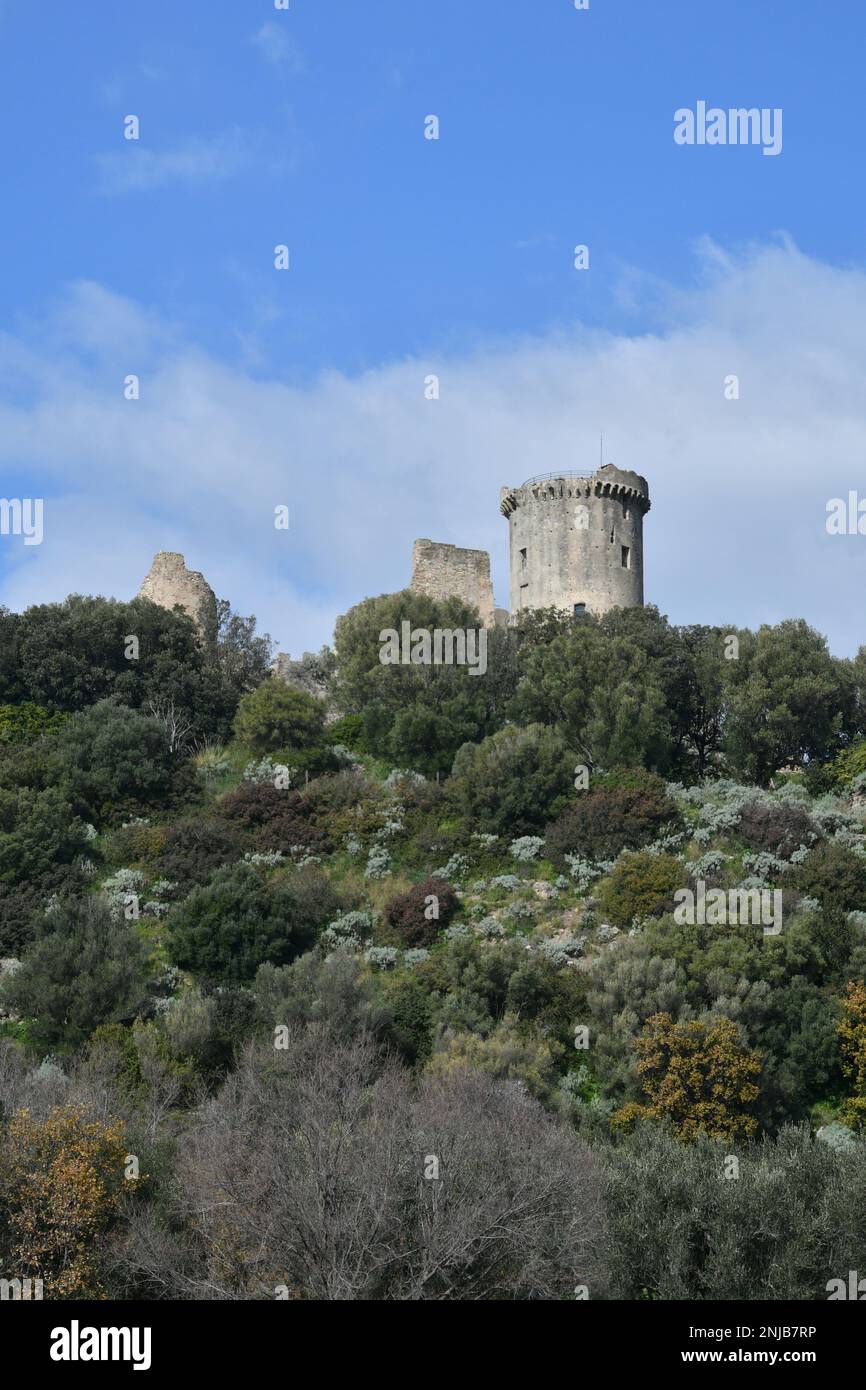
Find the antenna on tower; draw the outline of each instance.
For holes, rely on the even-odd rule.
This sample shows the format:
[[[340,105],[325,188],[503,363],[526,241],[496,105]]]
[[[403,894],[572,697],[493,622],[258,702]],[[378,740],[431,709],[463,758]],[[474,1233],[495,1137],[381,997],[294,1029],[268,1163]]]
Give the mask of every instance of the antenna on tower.
[[[603,467],[603,432],[600,432],[600,467]]]

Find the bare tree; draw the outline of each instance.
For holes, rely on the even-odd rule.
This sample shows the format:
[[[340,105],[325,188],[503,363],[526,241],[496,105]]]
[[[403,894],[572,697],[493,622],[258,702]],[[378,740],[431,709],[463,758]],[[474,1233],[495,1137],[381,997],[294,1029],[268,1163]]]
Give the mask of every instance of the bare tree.
[[[461,1070],[415,1088],[410,1073],[382,1059],[373,1042],[364,1036],[342,1044],[326,1031],[311,1027],[292,1033],[287,1050],[252,1044],[220,1094],[206,1106],[181,1150],[179,1178],[201,1249],[201,1267],[186,1283],[188,1298],[275,1298],[282,1287],[286,1296],[330,1300],[383,1299],[555,1299],[572,1296],[576,1284],[600,1285],[597,1257],[603,1226],[599,1171],[589,1148],[568,1126],[550,1115],[516,1084]]]
[[[173,698],[150,699],[143,708],[143,713],[159,722],[165,730],[171,752],[183,751],[194,729],[192,721],[177,707]]]

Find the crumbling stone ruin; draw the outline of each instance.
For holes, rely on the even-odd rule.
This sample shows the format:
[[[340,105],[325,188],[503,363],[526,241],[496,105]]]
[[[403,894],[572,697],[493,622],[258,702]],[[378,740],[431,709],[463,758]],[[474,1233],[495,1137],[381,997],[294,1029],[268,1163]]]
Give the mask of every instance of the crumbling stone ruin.
[[[647,481],[642,475],[607,464],[587,475],[566,471],[533,477],[519,487],[502,487],[499,508],[509,524],[510,574],[510,610],[495,609],[488,552],[420,539],[414,542],[411,589],[438,599],[456,596],[479,609],[485,627],[502,625],[527,609],[552,607],[569,612],[602,614],[613,608],[643,605],[643,520],[651,505]]]
[[[490,628],[495,624],[494,596],[490,574],[490,557],[484,550],[468,549],[418,538],[413,545],[411,590],[439,600],[455,596],[478,609],[484,626]]]
[[[187,570],[183,554],[163,551],[156,554],[150,569],[141,586],[138,596],[145,598],[171,611],[178,606],[196,623],[201,642],[215,641],[217,632],[217,606],[215,594],[200,572]]]
[[[289,653],[278,652],[272,664],[272,674],[285,681],[289,685],[325,702],[325,724],[334,722],[340,714],[333,706],[330,683],[336,667],[336,656],[326,645],[317,653],[304,652],[300,658],[294,660]]]

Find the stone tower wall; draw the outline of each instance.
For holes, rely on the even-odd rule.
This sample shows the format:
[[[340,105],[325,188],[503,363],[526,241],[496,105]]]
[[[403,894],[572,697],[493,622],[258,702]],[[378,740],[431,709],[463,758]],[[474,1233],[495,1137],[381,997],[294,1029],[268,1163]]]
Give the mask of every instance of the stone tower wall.
[[[494,598],[490,572],[490,560],[488,552],[420,539],[415,541],[413,548],[411,590],[440,600],[455,596],[478,608],[484,627],[494,626]]]
[[[187,570],[183,554],[172,552],[159,552],[154,558],[152,565],[139,590],[139,595],[169,610],[179,605],[196,624],[202,641],[216,640],[217,620],[216,596],[201,573]]]
[[[527,608],[554,607],[571,611],[580,604],[598,615],[612,608],[643,605],[643,518],[651,505],[646,480],[635,473],[607,465],[587,477],[571,474],[532,480],[518,488],[502,488],[500,510],[509,522],[510,562],[510,603],[512,616]]]

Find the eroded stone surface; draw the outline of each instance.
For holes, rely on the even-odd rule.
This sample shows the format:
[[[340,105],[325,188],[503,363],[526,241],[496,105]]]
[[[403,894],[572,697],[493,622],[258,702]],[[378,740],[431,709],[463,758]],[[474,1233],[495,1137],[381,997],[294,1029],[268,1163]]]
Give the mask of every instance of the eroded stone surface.
[[[469,549],[425,539],[415,540],[413,548],[411,590],[439,600],[455,596],[478,609],[484,626],[494,626],[494,600],[490,572],[490,557],[484,550]]]
[[[215,640],[217,621],[216,596],[201,573],[187,569],[183,555],[176,552],[158,552],[154,558],[152,565],[139,590],[139,595],[171,611],[178,605],[195,622],[202,641]]]

